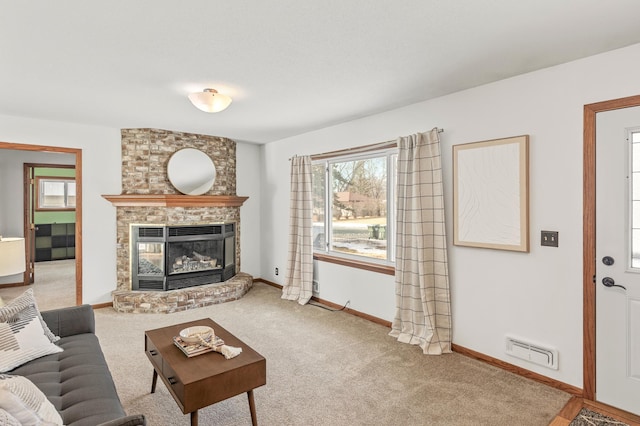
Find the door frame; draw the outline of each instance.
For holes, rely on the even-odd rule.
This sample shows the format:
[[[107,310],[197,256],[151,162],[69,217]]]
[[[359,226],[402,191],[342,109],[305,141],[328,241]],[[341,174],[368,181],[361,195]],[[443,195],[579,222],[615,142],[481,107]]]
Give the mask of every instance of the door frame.
[[[27,254],[28,266],[25,285],[33,283],[35,259],[35,228],[31,228],[31,225],[34,225],[33,219],[37,204],[36,197],[38,196],[36,193],[37,179],[34,175],[35,168],[73,169],[75,172],[75,165],[68,165],[44,163],[23,163],[24,189],[24,233],[28,252]],[[30,238],[27,240],[27,235]],[[74,214],[76,209],[74,207]]]
[[[0,142],[0,149],[18,150],[23,151],[39,152],[58,153],[75,154],[76,186],[76,213],[75,236],[76,257],[75,266],[76,287],[75,291],[76,299],[76,305],[82,305],[83,284],[82,279],[82,268],[83,264],[82,259],[82,149],[38,145],[34,145],[6,142]],[[27,271],[25,271],[24,279],[26,283],[27,275]],[[25,259],[27,259],[28,254],[25,247]],[[25,222],[24,227],[29,226]]]
[[[583,398],[588,400],[595,401],[596,382],[596,303],[595,286],[596,264],[596,191],[596,113],[632,107],[640,106],[640,95],[627,97],[584,105],[583,140]]]
[[[23,163],[23,217],[24,235],[27,253],[27,269],[25,276],[24,285],[32,284],[35,280],[35,227],[31,228],[34,224],[35,207],[35,169],[27,164],[29,163]]]

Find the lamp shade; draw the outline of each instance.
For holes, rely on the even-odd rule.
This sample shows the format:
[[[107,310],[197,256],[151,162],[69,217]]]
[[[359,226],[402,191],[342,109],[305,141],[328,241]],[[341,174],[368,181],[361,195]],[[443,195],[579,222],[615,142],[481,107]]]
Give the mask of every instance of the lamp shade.
[[[202,111],[212,113],[219,112],[227,108],[231,104],[232,100],[230,97],[219,93],[214,89],[204,89],[204,91],[190,94],[188,97],[192,104]]]
[[[0,238],[0,276],[5,276],[18,274],[23,272],[26,270],[25,257],[25,242],[24,238]]]

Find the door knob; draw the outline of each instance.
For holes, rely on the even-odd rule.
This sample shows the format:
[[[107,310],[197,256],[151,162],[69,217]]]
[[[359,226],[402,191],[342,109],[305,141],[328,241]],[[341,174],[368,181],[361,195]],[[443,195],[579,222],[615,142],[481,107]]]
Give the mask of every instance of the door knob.
[[[614,264],[614,258],[613,258],[610,256],[606,256],[602,258],[603,265],[604,264],[610,266]]]
[[[611,288],[612,287],[619,287],[625,290],[626,290],[626,287],[616,284],[615,283],[614,279],[609,277],[606,277],[602,279],[602,284],[607,287]]]

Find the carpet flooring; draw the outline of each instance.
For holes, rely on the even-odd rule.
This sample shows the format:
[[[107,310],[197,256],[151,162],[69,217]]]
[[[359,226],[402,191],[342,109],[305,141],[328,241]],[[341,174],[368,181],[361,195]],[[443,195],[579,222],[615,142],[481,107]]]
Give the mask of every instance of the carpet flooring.
[[[568,394],[461,355],[424,356],[418,347],[399,343],[387,335],[389,329],[343,312],[334,312],[308,305],[304,306],[280,299],[281,291],[262,283],[257,284],[240,300],[184,312],[169,314],[122,314],[108,308],[96,310],[97,331],[125,409],[129,413],[144,413],[151,425],[189,424],[189,415],[183,415],[163,384],[159,383],[155,394],[150,394],[152,367],[144,352],[144,331],[209,316],[267,358],[267,385],[254,390],[259,425],[548,425],[569,399]],[[251,425],[247,396],[243,394],[199,411],[201,425]]]
[[[34,283],[27,286],[11,287],[0,289],[0,297],[6,301],[10,300],[20,295],[28,288],[32,288],[40,310],[46,310],[76,305],[75,289],[75,259],[62,260],[43,262],[36,262],[34,274],[35,278]]]

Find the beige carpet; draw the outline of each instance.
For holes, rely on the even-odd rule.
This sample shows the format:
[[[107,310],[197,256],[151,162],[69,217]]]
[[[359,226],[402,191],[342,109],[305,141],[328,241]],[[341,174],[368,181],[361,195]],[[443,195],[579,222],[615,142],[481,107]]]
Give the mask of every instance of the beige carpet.
[[[426,356],[416,347],[398,343],[387,335],[387,328],[347,314],[281,300],[279,290],[258,282],[242,300],[175,314],[120,314],[107,307],[96,311],[97,333],[101,341],[123,404],[128,413],[145,413],[151,425],[189,425],[189,415],[183,415],[163,384],[159,382],[155,394],[150,394],[152,368],[144,352],[144,330],[209,316],[267,358],[267,385],[254,391],[259,425],[548,425],[569,399],[568,394],[460,355]],[[200,425],[251,425],[247,397],[243,394],[201,410]]]

